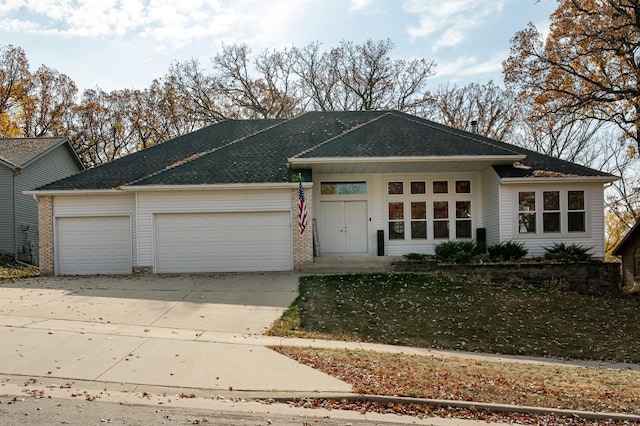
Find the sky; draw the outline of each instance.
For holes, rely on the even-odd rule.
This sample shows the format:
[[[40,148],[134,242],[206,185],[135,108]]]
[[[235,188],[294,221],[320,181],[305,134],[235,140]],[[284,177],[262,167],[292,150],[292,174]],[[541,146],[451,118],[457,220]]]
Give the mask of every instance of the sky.
[[[544,32],[548,27],[550,15],[557,6],[556,0],[0,0],[0,46],[14,45],[24,49],[33,72],[42,64],[69,76],[81,91],[98,87],[108,91],[122,89],[145,89],[154,79],[164,77],[172,63],[196,59],[206,67],[223,44],[247,44],[256,54],[268,49],[282,49],[293,45],[301,47],[318,40],[327,50],[344,40],[360,44],[367,40],[391,39],[396,46],[390,55],[395,59],[431,58],[438,65],[429,85],[502,82],[501,63],[509,55],[510,39],[531,21]]]

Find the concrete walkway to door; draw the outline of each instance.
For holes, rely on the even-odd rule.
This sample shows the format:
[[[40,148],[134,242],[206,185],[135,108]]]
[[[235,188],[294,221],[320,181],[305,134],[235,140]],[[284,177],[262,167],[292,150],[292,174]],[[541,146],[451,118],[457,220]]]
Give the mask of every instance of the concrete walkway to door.
[[[297,296],[298,275],[288,273],[265,273],[204,276],[145,276],[37,278],[0,283],[0,338],[3,343],[0,347],[0,374],[112,383],[221,390],[328,392],[348,393],[351,389],[348,384],[300,364],[265,347],[269,337],[259,337]],[[280,338],[273,338],[273,343],[278,344]]]

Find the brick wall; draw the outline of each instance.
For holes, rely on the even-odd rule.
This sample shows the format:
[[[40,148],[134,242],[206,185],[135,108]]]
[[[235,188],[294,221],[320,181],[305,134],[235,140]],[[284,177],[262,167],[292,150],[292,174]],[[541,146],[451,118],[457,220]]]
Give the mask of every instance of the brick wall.
[[[293,269],[297,271],[303,265],[313,261],[313,246],[312,217],[313,207],[311,186],[303,186],[304,189],[308,215],[307,226],[304,232],[300,234],[298,223],[298,188],[292,189],[291,193],[292,199],[292,222],[293,244]]]
[[[54,251],[53,228],[53,196],[38,196],[38,217],[39,239],[39,261],[40,275],[45,276],[49,276],[54,275]]]

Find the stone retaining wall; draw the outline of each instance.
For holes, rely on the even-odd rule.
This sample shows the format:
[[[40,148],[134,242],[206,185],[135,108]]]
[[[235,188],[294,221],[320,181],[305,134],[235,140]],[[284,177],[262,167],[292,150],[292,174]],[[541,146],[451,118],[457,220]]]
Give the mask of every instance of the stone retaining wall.
[[[394,270],[400,272],[440,272],[455,276],[474,277],[488,280],[492,282],[501,283],[516,279],[520,279],[531,285],[569,290],[589,294],[604,294],[621,296],[621,284],[620,264],[603,262],[589,262],[570,264],[546,263],[523,263],[447,264],[440,264],[433,261],[419,262],[413,262],[405,261],[394,264]]]

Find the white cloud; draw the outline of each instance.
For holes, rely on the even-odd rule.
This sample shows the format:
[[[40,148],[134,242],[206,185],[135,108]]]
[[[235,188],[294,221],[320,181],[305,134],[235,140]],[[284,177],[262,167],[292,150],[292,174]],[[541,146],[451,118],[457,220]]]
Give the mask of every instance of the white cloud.
[[[161,42],[163,47],[174,50],[191,42],[208,38],[226,39],[230,42],[256,42],[265,46],[282,43],[280,34],[285,34],[298,15],[304,12],[304,7],[310,0],[298,1],[294,8],[289,0],[273,0],[269,2],[258,0],[188,0],[92,0],[7,0],[0,4],[3,18],[2,25],[10,25],[13,31],[29,34],[92,37],[127,36],[141,36],[151,40]],[[367,0],[354,0],[359,5],[364,5]]]
[[[358,11],[363,9],[370,5],[371,4],[371,0],[351,0],[351,6],[349,9],[350,12],[354,11]]]
[[[436,37],[433,47],[434,52],[441,47],[455,46],[468,39],[473,29],[480,27],[487,21],[495,17],[503,8],[505,0],[451,0],[444,2],[427,2],[419,0],[406,0],[402,6],[404,11],[419,17],[419,25],[408,27],[407,32],[413,40],[429,37]]]
[[[454,80],[463,76],[465,79],[476,76],[484,76],[494,74],[500,74],[502,70],[502,62],[507,56],[507,52],[496,52],[489,58],[479,63],[477,57],[473,56],[458,57],[451,61],[439,62],[435,78],[442,79]]]

